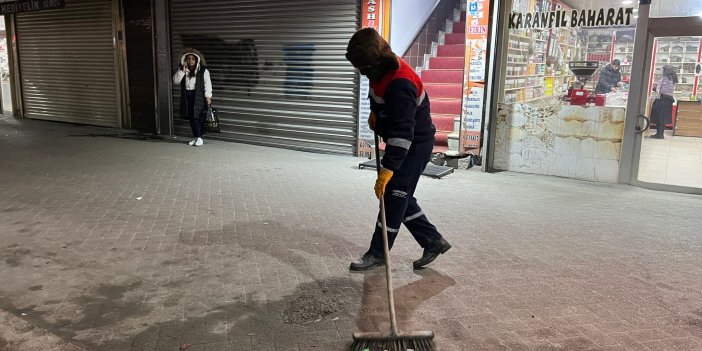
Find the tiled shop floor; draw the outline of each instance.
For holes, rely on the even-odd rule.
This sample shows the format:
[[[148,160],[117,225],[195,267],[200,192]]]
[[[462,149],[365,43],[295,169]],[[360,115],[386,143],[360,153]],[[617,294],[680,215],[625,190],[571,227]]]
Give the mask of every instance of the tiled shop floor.
[[[378,206],[372,192],[374,172],[356,169],[359,159],[212,141],[197,149],[175,139],[121,137],[110,130],[33,121],[20,122],[0,119],[0,310],[85,350],[178,350],[181,344],[193,345],[187,350],[345,350],[355,330],[387,330],[382,268],[363,274],[349,274],[348,263],[366,249]],[[422,251],[403,228],[393,251],[399,324],[403,330],[435,330],[439,350],[702,350],[702,198],[629,187],[510,173],[489,174],[460,170],[440,180],[422,178],[416,195],[424,211],[454,247],[425,270],[412,271],[411,263]],[[29,334],[0,324],[0,349]]]
[[[702,138],[674,136],[667,130],[665,139],[661,140],[644,137],[639,168],[639,180],[648,182],[691,187],[702,187]]]

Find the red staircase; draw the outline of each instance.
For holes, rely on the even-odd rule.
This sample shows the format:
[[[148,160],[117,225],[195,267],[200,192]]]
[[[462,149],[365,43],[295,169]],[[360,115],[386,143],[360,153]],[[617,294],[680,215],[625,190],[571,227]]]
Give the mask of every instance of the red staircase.
[[[430,98],[432,118],[433,122],[437,129],[433,153],[444,153],[449,150],[448,136],[453,133],[456,138],[459,131],[455,128],[455,119],[460,118],[462,106],[461,100],[462,96],[463,72],[465,63],[465,26],[466,14],[464,10],[460,14],[460,21],[453,23],[452,33],[444,33],[444,43],[438,45],[435,56],[431,57],[420,74],[425,89]],[[379,149],[384,150],[385,146],[382,142]]]
[[[462,103],[461,105],[465,47],[465,12],[461,12],[460,21],[453,23],[452,33],[446,33],[443,44],[438,45],[436,56],[429,59],[428,68],[421,71],[421,77],[431,102],[432,119],[437,129],[434,153],[442,153],[448,151],[448,135],[454,133],[458,133],[458,129],[454,131],[454,118],[460,118]]]

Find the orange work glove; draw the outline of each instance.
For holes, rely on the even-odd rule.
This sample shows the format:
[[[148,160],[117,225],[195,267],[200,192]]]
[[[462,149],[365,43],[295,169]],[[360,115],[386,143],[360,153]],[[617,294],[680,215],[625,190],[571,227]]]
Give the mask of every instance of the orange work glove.
[[[376,118],[377,118],[375,113],[371,111],[367,121],[369,126],[371,130],[375,131],[376,122]]]
[[[374,187],[376,196],[379,200],[383,196],[386,187],[393,175],[393,173],[390,169],[381,168],[378,174],[378,176]]]

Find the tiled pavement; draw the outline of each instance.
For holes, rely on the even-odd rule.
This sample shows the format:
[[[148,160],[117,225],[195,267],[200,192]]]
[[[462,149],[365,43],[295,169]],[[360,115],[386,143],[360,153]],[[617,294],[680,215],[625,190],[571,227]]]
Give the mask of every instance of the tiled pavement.
[[[348,262],[366,248],[377,207],[372,192],[373,172],[355,169],[360,160],[213,141],[198,149],[171,140],[141,140],[115,137],[115,131],[45,122],[0,120],[0,309],[19,323],[31,323],[36,330],[86,350],[178,350],[182,343],[193,345],[187,350],[344,350],[355,330],[386,330],[383,269],[364,274],[349,274]],[[403,229],[394,253],[399,323],[403,330],[435,330],[439,350],[702,350],[702,198],[633,188],[510,173],[490,174],[460,170],[441,180],[422,178],[417,195],[425,211],[455,247],[424,271],[412,271],[410,262],[420,256],[420,249]],[[0,326],[0,350],[34,350],[18,341],[23,332]]]

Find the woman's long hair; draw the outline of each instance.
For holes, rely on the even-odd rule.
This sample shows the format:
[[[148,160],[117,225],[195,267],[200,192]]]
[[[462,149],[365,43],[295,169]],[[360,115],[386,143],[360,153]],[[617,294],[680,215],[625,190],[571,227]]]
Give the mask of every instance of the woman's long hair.
[[[195,72],[197,68],[197,66],[199,62],[199,58],[197,55],[190,54],[186,55],[186,60],[187,60],[187,56],[192,56],[194,57],[196,62],[194,68],[192,69],[191,70],[189,66],[188,68],[188,77],[191,78],[195,77]]]
[[[677,74],[674,67],[669,65],[665,65],[662,69],[662,72],[663,76],[668,78],[672,80],[673,82],[677,84],[678,83],[678,79]]]

